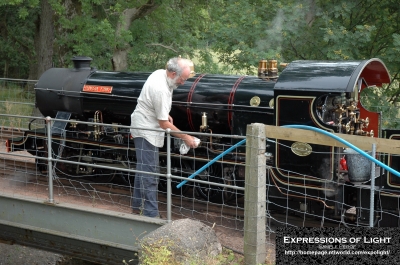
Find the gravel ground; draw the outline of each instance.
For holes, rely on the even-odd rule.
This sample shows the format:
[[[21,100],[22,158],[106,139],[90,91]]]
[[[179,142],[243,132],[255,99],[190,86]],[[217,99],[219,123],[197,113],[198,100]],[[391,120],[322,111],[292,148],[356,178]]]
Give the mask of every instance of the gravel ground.
[[[58,264],[57,261],[62,261],[62,255],[57,254],[45,251],[14,244],[15,245],[11,245],[5,244],[0,243],[0,265],[53,265]]]
[[[96,263],[94,263],[76,259],[58,254],[29,247],[27,247],[15,244],[14,245],[4,244],[0,243],[0,265],[99,265]]]

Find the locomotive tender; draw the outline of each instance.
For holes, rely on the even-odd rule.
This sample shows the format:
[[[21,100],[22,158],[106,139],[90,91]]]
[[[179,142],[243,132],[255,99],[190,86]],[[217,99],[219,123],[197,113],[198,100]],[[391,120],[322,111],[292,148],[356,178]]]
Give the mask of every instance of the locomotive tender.
[[[360,61],[293,61],[278,76],[276,60],[260,60],[258,76],[240,76],[205,74],[196,74],[183,85],[174,90],[171,114],[177,127],[184,131],[200,132],[222,135],[245,135],[247,125],[254,122],[278,126],[297,124],[320,128],[329,132],[396,139],[400,136],[395,130],[382,130],[380,113],[372,112],[364,108],[360,101],[360,94],[366,88],[391,83],[389,74],[382,60],[374,58]],[[103,165],[110,165],[134,169],[135,158],[134,145],[128,129],[117,128],[109,124],[130,125],[130,118],[143,85],[150,73],[106,72],[90,67],[91,57],[73,57],[74,69],[51,68],[42,75],[35,86],[37,107],[44,116],[56,117],[69,120],[68,124],[54,123],[52,130],[54,156],[61,159]],[[280,211],[288,207],[313,216],[324,216],[344,222],[368,223],[369,191],[347,181],[347,185],[341,185],[340,161],[343,157],[343,148],[315,145],[279,140],[267,144],[267,151],[271,156],[268,162],[271,166],[267,182],[270,186],[269,191],[270,209]],[[229,137],[202,136],[202,145],[195,150],[196,163],[193,159],[193,150],[186,156],[179,156],[179,139],[174,139],[172,158],[173,175],[189,175],[238,141]],[[379,186],[388,191],[378,198],[377,206],[383,213],[376,217],[376,224],[380,226],[397,226],[400,220],[398,202],[400,179],[390,173],[378,175]],[[214,182],[243,185],[244,179],[244,150],[238,150],[199,174],[198,178]],[[7,140],[7,147],[9,151],[26,150],[34,155],[47,157],[45,128],[27,130],[22,137]],[[117,176],[129,183],[130,177],[125,172],[121,172],[57,162],[56,169],[61,173],[71,177],[84,176],[99,181],[110,181]],[[220,187],[201,184],[194,184],[197,191],[204,199],[216,202],[226,202],[238,197],[236,193]],[[165,169],[165,148],[160,153],[161,170]],[[398,164],[396,157],[388,156],[386,162],[393,166]],[[81,124],[76,121],[92,121],[105,126]],[[300,153],[295,150],[310,148],[313,152]],[[353,206],[358,208],[357,213],[347,213]],[[46,169],[43,162],[38,161],[39,169]],[[300,148],[289,148],[294,145],[300,145]]]

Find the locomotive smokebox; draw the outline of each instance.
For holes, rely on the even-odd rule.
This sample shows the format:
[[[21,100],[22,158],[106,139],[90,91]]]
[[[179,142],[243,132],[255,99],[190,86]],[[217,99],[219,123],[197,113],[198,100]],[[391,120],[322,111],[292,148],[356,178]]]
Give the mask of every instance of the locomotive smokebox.
[[[73,109],[75,113],[82,114],[83,112],[83,107],[80,93],[88,77],[93,70],[90,67],[90,62],[93,60],[89,57],[73,57],[74,68],[69,69],[67,68],[51,68],[44,72],[35,86],[36,100],[36,105],[44,116],[48,116],[55,117],[57,111],[66,111],[70,113]]]

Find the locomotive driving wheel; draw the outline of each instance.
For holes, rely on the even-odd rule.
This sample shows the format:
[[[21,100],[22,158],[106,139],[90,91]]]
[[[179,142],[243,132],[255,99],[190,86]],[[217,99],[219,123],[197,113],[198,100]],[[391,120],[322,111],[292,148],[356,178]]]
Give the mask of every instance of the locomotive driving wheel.
[[[114,179],[117,174],[117,171],[115,170],[99,168],[97,168],[93,170],[93,175],[87,178],[88,180],[93,181],[97,183],[109,183]]]
[[[135,174],[130,172],[124,171],[119,171],[116,179],[114,182],[118,184],[119,183],[132,187],[134,186],[134,182]],[[130,169],[134,169],[136,166],[130,159],[128,156],[122,155],[118,155],[117,158],[117,160],[123,168]]]
[[[190,166],[189,162],[178,158],[176,159],[171,159],[171,174],[173,175],[187,178],[193,171]],[[171,178],[171,190],[172,194],[178,195],[182,195],[186,193],[190,188],[192,186],[190,182],[185,184],[180,188],[175,187],[183,180]],[[167,191],[167,179],[164,177],[160,177],[159,182],[159,190],[166,193]],[[167,174],[167,163],[166,158],[160,158],[160,174]]]
[[[98,183],[102,182],[103,183],[110,183],[112,182],[118,184],[129,185],[133,185],[133,180],[129,172],[121,171],[117,169],[95,168],[93,176],[90,177],[90,181],[91,180]],[[96,155],[95,159],[99,159],[99,162],[103,161],[107,161],[110,167],[114,167],[129,168],[130,164],[128,157],[117,152],[107,152],[105,148],[104,150],[99,150]],[[105,137],[99,140],[102,143],[118,143],[118,137]]]
[[[117,173],[118,172],[114,169],[101,168],[95,167],[86,166],[79,170],[81,171],[83,175],[87,174],[87,178],[86,176],[85,179],[98,183],[109,183],[116,177]],[[100,159],[105,159],[110,160],[114,157],[110,154],[107,154],[103,152],[98,152],[98,154],[94,157],[87,157],[86,159],[90,161],[91,163],[96,164],[95,158],[100,157],[102,158]]]
[[[86,179],[98,183],[109,183],[115,178],[116,174],[116,170],[114,169],[101,168],[93,166],[80,166],[76,171]],[[112,160],[112,155],[101,150],[93,150],[88,152],[88,147],[81,143],[80,147],[82,155],[79,156],[79,160],[86,163],[95,165],[104,160]]]
[[[238,194],[237,190],[210,184],[196,183],[196,190],[201,197],[201,198],[210,202],[219,203],[226,203],[236,198]],[[204,171],[199,174],[196,178],[209,182],[212,182],[229,185],[235,185],[236,180],[233,167],[225,167],[223,163],[214,163],[208,168]]]

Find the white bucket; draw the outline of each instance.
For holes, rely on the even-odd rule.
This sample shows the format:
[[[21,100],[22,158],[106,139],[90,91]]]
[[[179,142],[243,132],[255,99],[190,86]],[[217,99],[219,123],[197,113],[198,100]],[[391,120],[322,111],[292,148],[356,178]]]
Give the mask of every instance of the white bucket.
[[[345,151],[346,155],[346,159],[348,170],[348,177],[350,182],[364,182],[369,180],[371,175],[371,169],[372,163],[370,160],[354,150],[349,148],[348,147]],[[371,152],[368,152],[369,155],[371,155]]]

